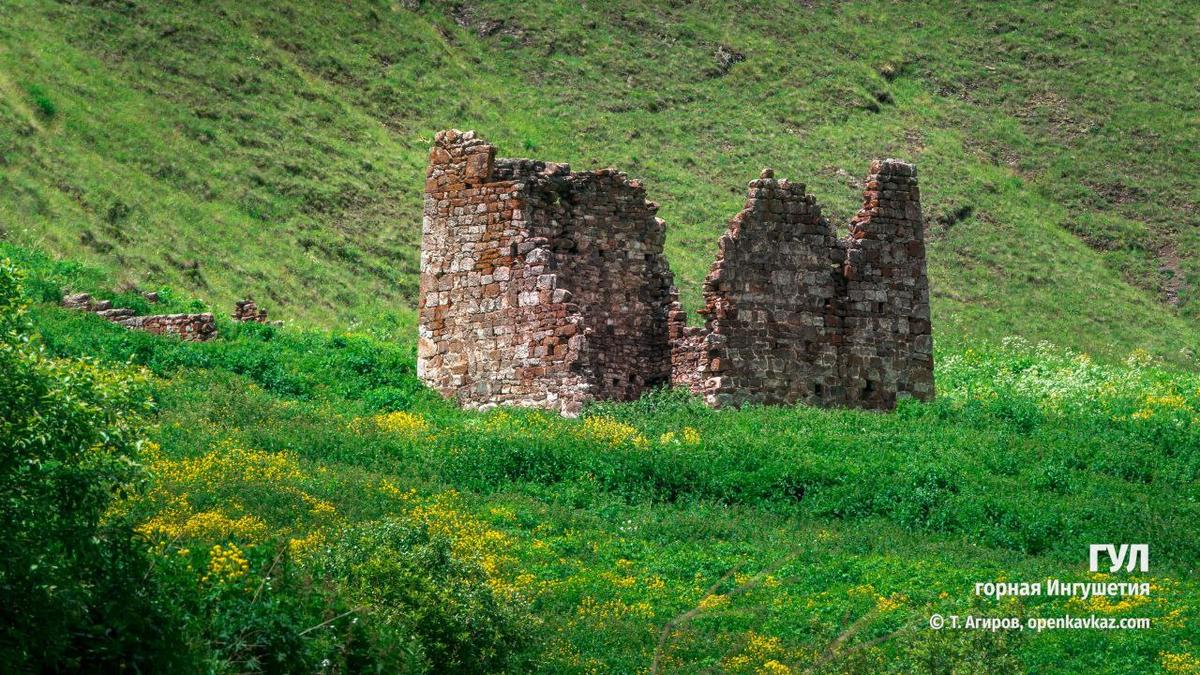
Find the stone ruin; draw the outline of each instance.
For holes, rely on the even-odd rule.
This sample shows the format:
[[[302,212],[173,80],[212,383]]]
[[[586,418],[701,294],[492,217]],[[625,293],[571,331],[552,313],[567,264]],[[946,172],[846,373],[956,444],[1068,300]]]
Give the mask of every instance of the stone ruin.
[[[232,320],[239,322],[264,323],[268,323],[268,311],[264,308],[259,308],[253,299],[248,299],[235,302],[235,310],[231,316]]]
[[[65,294],[62,301],[62,306],[92,313],[133,330],[143,330],[151,333],[173,335],[185,340],[196,341],[206,341],[216,337],[218,333],[212,313],[148,315],[136,316],[134,310],[126,308],[114,308],[110,300],[95,300],[88,293]]]
[[[139,316],[130,308],[114,308],[111,300],[97,300],[87,293],[65,293],[60,304],[66,308],[89,312],[133,330],[143,330],[151,333],[171,335],[190,341],[208,341],[218,336],[214,315],[210,313],[148,315]],[[231,319],[236,322],[269,324],[279,327],[283,325],[283,321],[269,321],[267,309],[258,307],[252,299],[237,301]],[[153,304],[159,301],[158,292],[147,292],[142,295]]]
[[[495,148],[471,132],[440,131],[430,154],[424,201],[419,310],[418,375],[427,385],[471,408],[511,405],[539,407],[574,416],[590,400],[632,400],[652,386],[686,386],[714,406],[798,403],[890,410],[905,395],[928,401],[934,396],[932,346],[922,220],[915,167],[892,159],[873,161],[861,209],[851,222],[849,236],[840,238],[804,185],[775,179],[770,169],[750,183],[747,201],[719,241],[717,257],[704,284],[704,327],[688,327],[664,253],[665,227],[640,182],[612,169],[573,173],[566,164],[495,157]]]

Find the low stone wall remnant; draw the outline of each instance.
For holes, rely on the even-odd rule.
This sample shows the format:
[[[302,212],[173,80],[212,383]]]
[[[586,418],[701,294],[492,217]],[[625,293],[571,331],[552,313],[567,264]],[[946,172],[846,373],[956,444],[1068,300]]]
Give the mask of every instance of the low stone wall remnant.
[[[230,316],[234,321],[260,323],[268,323],[268,311],[264,308],[259,308],[255,302],[251,299],[236,301],[234,313]]]
[[[125,308],[113,308],[111,301],[94,299],[87,293],[66,294],[62,301],[62,306],[73,309],[90,312],[133,330],[141,330],[157,334],[173,335],[185,340],[196,341],[206,341],[214,338],[218,335],[214,317],[211,313],[136,316],[133,310]]]

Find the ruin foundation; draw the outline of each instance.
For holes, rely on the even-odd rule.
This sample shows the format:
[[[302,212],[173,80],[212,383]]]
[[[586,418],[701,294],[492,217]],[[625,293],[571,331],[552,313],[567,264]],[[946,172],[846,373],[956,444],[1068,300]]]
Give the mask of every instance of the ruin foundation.
[[[649,388],[670,384],[688,387],[714,406],[803,403],[889,409],[903,396],[933,398],[932,347],[922,223],[915,167],[893,159],[873,161],[862,208],[850,224],[849,236],[839,238],[804,185],[775,179],[769,169],[751,183],[744,209],[731,220],[704,286],[704,327],[688,327],[664,254],[665,226],[640,182],[612,169],[572,173],[566,164],[495,158],[495,149],[471,132],[440,131],[431,152],[425,191],[419,309],[418,374],[427,385],[471,408],[513,405],[547,408],[572,416],[592,400],[631,400]]]
[[[257,323],[268,323],[268,311],[264,308],[259,308],[254,300],[250,299],[236,301],[234,311],[231,317],[234,321],[240,322]]]
[[[214,316],[210,313],[147,315],[137,316],[131,308],[114,308],[111,301],[94,299],[87,293],[65,294],[62,301],[62,306],[69,308],[93,313],[107,320],[133,330],[140,330],[156,334],[174,335],[184,340],[195,341],[207,341],[218,336]]]

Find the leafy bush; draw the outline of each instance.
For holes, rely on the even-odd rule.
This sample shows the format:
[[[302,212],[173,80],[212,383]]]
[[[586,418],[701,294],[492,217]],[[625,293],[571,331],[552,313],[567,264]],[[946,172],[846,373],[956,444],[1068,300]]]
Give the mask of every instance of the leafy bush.
[[[170,665],[178,652],[169,645],[177,637],[153,583],[146,583],[146,561],[127,527],[103,518],[112,500],[132,492],[144,477],[136,461],[143,431],[141,419],[152,407],[140,372],[104,369],[92,362],[51,358],[34,342],[27,321],[18,272],[9,260],[0,262],[0,446],[5,452],[0,458],[0,596],[0,621],[6,628],[0,639],[0,660],[8,666],[21,665],[35,669],[114,669],[120,664],[144,667]]]
[[[318,564],[324,577],[342,580],[351,595],[376,622],[407,638],[401,641],[430,668],[431,673],[457,673],[497,672],[528,644],[531,622],[523,603],[516,601],[479,560],[463,555],[452,535],[435,532],[444,522],[430,526],[407,519],[391,519],[348,526],[337,535],[338,544]]]

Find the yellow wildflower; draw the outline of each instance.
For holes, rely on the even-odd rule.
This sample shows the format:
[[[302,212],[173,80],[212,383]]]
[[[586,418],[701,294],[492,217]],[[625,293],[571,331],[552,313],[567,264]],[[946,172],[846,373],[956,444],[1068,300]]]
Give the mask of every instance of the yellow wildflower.
[[[791,673],[792,669],[776,660],[772,659],[765,662],[755,672],[761,675],[787,675]]]
[[[427,430],[429,425],[423,417],[417,414],[399,411],[373,416],[370,420],[377,429],[384,432],[407,436],[415,436]]]
[[[224,538],[233,537],[249,540],[261,537],[267,530],[267,524],[253,515],[245,515],[235,519],[213,510],[192,514],[181,514],[179,510],[169,509],[136,527],[136,531],[149,539],[179,540]]]
[[[1165,671],[1169,673],[1186,673],[1191,674],[1200,673],[1200,659],[1188,653],[1171,653],[1163,652],[1159,654],[1161,665]]]
[[[905,595],[896,593],[889,596],[877,596],[876,601],[876,609],[881,612],[888,612],[896,610],[906,603],[908,599]]]
[[[308,534],[302,538],[292,538],[289,542],[289,552],[296,558],[303,558],[308,554],[318,549],[324,544],[325,539],[322,531],[316,530]]]
[[[227,548],[217,543],[210,551],[210,559],[206,575],[201,580],[205,582],[226,583],[235,581],[247,575],[249,571],[249,564],[240,548],[234,544],[230,544]]]
[[[578,429],[577,433],[582,437],[603,442],[614,447],[628,443],[640,448],[648,445],[646,438],[634,427],[606,417],[588,417]]]

